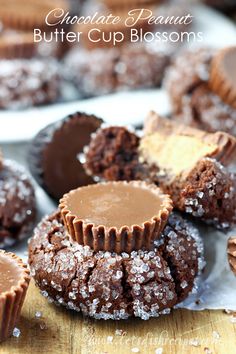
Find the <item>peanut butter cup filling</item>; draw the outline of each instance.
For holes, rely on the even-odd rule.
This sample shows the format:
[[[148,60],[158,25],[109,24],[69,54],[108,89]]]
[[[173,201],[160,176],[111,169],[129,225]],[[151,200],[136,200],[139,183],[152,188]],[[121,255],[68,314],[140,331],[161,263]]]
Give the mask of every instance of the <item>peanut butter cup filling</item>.
[[[209,133],[168,120],[159,116],[154,112],[150,112],[144,124],[144,128],[145,136],[140,140],[139,151],[139,159],[141,163],[146,162],[150,166],[154,166],[158,168],[157,173],[168,177],[169,182],[176,177],[185,177],[203,158],[214,158],[225,166],[228,166],[234,163],[236,150],[236,139],[230,135],[223,132]]]
[[[213,144],[208,144],[203,142],[197,138],[192,136],[182,135],[176,135],[170,136],[156,132],[153,134],[146,137],[141,140],[140,148],[141,156],[147,161],[151,164],[156,164],[159,168],[164,169],[168,171],[174,175],[178,175],[185,171],[190,169],[195,166],[198,161],[202,158],[207,156],[211,156],[217,149],[217,145]]]
[[[150,248],[152,241],[158,237],[164,226],[172,209],[172,202],[168,195],[163,194],[159,188],[153,185],[149,185],[144,182],[132,181],[134,182],[113,182],[88,186],[80,188],[69,193],[62,198],[60,206],[62,215],[64,219],[66,227],[71,237],[76,240],[81,244],[89,245],[96,250],[123,251],[131,251],[147,244]]]

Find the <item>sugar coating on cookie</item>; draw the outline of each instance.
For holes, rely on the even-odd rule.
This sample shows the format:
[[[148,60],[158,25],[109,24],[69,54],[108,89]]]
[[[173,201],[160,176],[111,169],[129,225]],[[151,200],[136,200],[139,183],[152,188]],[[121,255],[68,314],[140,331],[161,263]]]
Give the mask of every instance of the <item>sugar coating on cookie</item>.
[[[119,254],[101,251],[95,252],[87,246],[81,246],[69,238],[59,212],[43,219],[36,229],[34,235],[29,244],[29,262],[32,274],[43,295],[47,298],[49,302],[54,302],[98,319],[126,319],[131,316],[139,317],[145,320],[150,318],[169,313],[172,307],[186,298],[191,291],[196,291],[197,287],[196,281],[204,265],[202,257],[203,247],[197,229],[177,214],[171,214],[167,225],[163,232],[160,240],[155,244],[155,248],[151,251],[142,250]]]

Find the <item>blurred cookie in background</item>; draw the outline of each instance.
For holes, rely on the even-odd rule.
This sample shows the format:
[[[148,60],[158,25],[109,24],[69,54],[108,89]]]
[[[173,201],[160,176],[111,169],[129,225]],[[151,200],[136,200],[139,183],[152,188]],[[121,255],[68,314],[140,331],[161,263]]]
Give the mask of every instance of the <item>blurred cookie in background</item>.
[[[18,59],[6,60],[4,59],[0,60],[0,109],[21,109],[44,104],[52,103],[58,100],[60,96],[61,87],[60,66],[54,59],[46,59],[33,58],[29,59]]]
[[[218,51],[213,49],[205,48],[184,51],[173,60],[173,64],[168,68],[164,82],[164,86],[169,94],[172,105],[173,117],[188,125],[196,127],[211,132],[221,130],[236,136],[236,90],[234,81],[234,67],[236,60],[236,46]]]
[[[98,96],[104,94],[125,90],[144,88],[156,87],[160,85],[165,69],[169,63],[169,56],[161,51],[153,51],[150,47],[143,44],[130,44],[119,48],[99,49],[89,50],[78,48],[74,48],[67,56],[64,61],[66,77],[72,80],[80,95],[84,97]]]

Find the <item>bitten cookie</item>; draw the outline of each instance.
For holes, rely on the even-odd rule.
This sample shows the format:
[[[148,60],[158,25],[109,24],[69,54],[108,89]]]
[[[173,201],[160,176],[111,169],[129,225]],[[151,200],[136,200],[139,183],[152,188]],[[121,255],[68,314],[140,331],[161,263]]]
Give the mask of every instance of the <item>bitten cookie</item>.
[[[83,150],[84,146],[90,141],[91,134],[99,128],[102,123],[102,120],[94,116],[83,113],[77,112],[56,123],[53,123],[41,130],[33,140],[29,148],[29,167],[32,174],[37,181],[45,190],[50,196],[57,200],[70,190],[79,186],[93,183],[93,179],[85,174],[84,170],[79,160],[79,155]]]
[[[27,236],[32,229],[36,214],[36,205],[33,185],[32,184],[24,169],[14,162],[9,160],[3,160],[2,166],[0,168],[0,246],[1,248],[10,246],[19,240]]]
[[[50,301],[67,307],[97,319],[126,319],[131,316],[139,317],[146,320],[152,317],[157,317],[161,314],[168,314],[173,306],[182,301],[189,295],[191,291],[196,291],[197,284],[196,280],[204,265],[202,258],[202,244],[197,230],[188,222],[176,214],[171,214],[167,224],[153,250],[149,251],[141,250],[120,254],[101,251],[95,252],[88,246],[83,246],[73,241],[69,236],[59,212],[45,218],[36,229],[29,245],[29,262],[32,274],[42,294]]]
[[[85,168],[88,174],[107,180],[122,180],[139,179],[154,182],[161,186],[165,192],[170,194],[174,202],[175,207],[207,222],[223,228],[228,227],[236,222],[236,181],[234,173],[230,172],[235,162],[235,156],[236,142],[235,138],[225,133],[220,133],[211,134],[172,122],[159,117],[152,111],[145,123],[145,135],[140,139],[136,135],[121,127],[112,127],[99,130],[91,141],[89,146],[85,151]]]
[[[220,51],[209,50],[207,47],[192,51],[185,51],[177,57],[167,71],[164,84],[170,96],[173,110],[173,118],[185,124],[212,132],[221,130],[236,136],[236,110],[235,106],[236,98],[236,89],[234,86],[234,65],[236,58],[236,47],[224,49]]]

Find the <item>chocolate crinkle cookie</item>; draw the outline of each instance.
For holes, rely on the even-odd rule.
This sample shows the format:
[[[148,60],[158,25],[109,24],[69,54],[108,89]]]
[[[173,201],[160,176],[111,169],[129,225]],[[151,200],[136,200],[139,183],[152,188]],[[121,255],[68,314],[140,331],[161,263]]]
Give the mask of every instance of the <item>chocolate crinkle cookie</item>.
[[[42,293],[48,300],[98,319],[126,319],[131,316],[139,317],[146,320],[150,318],[169,313],[171,308],[186,298],[192,292],[197,290],[197,279],[204,265],[202,258],[203,247],[197,229],[177,214],[171,214],[169,221],[155,247],[151,252],[142,250],[119,254],[101,251],[95,252],[87,246],[80,245],[69,238],[59,212],[57,212],[43,219],[36,229],[34,235],[29,244],[29,261],[31,273]]]
[[[59,64],[52,59],[42,60],[44,59],[29,59],[31,60],[24,59],[4,60],[0,60],[0,108],[7,109],[5,108],[12,109],[27,108],[31,106],[35,106],[44,104],[51,103],[57,100],[60,94],[60,75]]]
[[[119,49],[115,48],[98,49],[88,50],[81,48],[74,48],[67,56],[64,63],[65,69],[65,76],[73,81],[80,95],[85,97],[96,96],[122,90],[159,86],[161,82],[165,68],[169,63],[169,57],[161,51],[157,52],[144,45],[134,46],[128,45]]]
[[[236,141],[234,137],[222,132],[212,134],[196,129],[184,126],[162,118],[152,111],[144,123],[144,136],[140,138],[123,127],[110,127],[101,129],[93,136],[89,145],[85,150],[85,162],[84,167],[87,173],[91,175],[96,179],[113,181],[133,179],[147,181],[159,185],[165,193],[170,194],[176,208],[181,211],[200,219],[219,228],[228,228],[236,223],[236,192],[235,161]]]
[[[223,103],[221,99],[210,90],[207,84],[203,83],[193,90],[192,96],[187,96],[183,98],[183,109],[182,113],[176,116],[175,119],[187,125],[203,129],[209,132],[224,131],[236,136],[236,110],[228,105]]]
[[[32,230],[36,214],[36,208],[34,190],[31,182],[24,169],[14,162],[9,160],[4,160],[1,168],[0,169],[0,248],[11,246],[11,245],[25,237]]]
[[[169,94],[171,100],[173,112],[175,113],[179,113],[182,111],[183,101],[186,95],[190,95],[196,87],[203,82],[207,82],[209,78],[209,74],[210,64],[212,59],[215,52],[212,48],[200,48],[192,50],[184,50],[177,55],[173,60],[166,72],[163,83]]]

